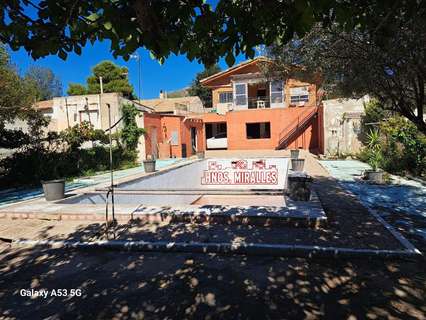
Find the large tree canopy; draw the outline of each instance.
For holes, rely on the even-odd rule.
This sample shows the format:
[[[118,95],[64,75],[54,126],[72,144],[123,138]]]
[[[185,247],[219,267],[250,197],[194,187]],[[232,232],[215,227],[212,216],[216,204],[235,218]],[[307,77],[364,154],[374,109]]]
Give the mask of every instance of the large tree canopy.
[[[28,70],[25,76],[24,81],[33,81],[36,87],[38,92],[37,96],[37,100],[46,100],[50,99],[54,97],[62,96],[62,84],[59,78],[55,75],[51,69],[39,66],[33,65]]]
[[[327,28],[318,26],[314,28],[303,37],[294,40],[287,44],[277,44],[270,47],[269,53],[274,63],[267,65],[267,71],[291,76],[308,77],[314,72],[320,72],[326,92],[348,97],[358,97],[367,94],[376,98],[390,111],[396,112],[405,117],[415,124],[419,130],[426,134],[426,124],[424,119],[426,107],[426,6],[418,5],[412,0],[412,7],[416,12],[395,9],[392,16],[388,17],[386,23],[377,17],[371,20],[372,28],[355,28],[349,31],[342,30],[337,24]],[[298,67],[303,64],[303,68]]]
[[[110,61],[103,61],[94,66],[92,70],[93,74],[87,79],[88,93],[100,93],[100,85],[99,78],[102,77],[103,83],[103,88],[104,92],[121,92],[124,96],[129,97],[133,97],[133,86],[129,83],[128,74],[128,69],[125,67],[121,67],[117,65]]]
[[[201,100],[203,102],[203,106],[208,108],[212,108],[212,90],[201,85],[200,80],[204,78],[208,77],[221,71],[220,67],[216,64],[212,66],[207,68],[197,74],[190,87],[188,90],[188,94],[194,96],[198,96]]]
[[[93,42],[105,39],[111,40],[111,49],[114,55],[128,59],[133,52],[140,47],[144,47],[152,52],[153,56],[161,61],[171,54],[186,54],[190,60],[197,59],[207,65],[213,64],[221,57],[225,57],[228,64],[232,65],[235,61],[234,56],[242,53],[249,57],[254,57],[254,47],[261,45],[270,45],[276,41],[287,42],[296,34],[301,36],[317,22],[328,24],[335,21],[348,30],[356,26],[363,28],[370,26],[372,17],[376,21],[385,21],[396,10],[403,8],[409,14],[416,11],[414,4],[424,5],[424,1],[376,0],[347,1],[337,0],[298,1],[290,0],[220,0],[213,6],[202,0],[146,0],[142,1],[56,0],[3,0],[0,12],[0,41],[9,44],[12,49],[16,50],[23,47],[35,58],[53,54],[65,59],[70,51],[80,54],[87,41]]]
[[[83,95],[87,94],[87,89],[84,85],[77,83],[69,83],[67,91],[67,94],[70,96],[79,95]]]
[[[35,100],[39,92],[37,87],[33,81],[27,81],[21,78],[10,61],[8,53],[4,46],[0,44],[0,148],[16,148],[26,144],[37,140],[40,134],[40,128],[48,123],[42,116],[42,115],[33,108]],[[25,133],[19,130],[11,130],[7,129],[6,125],[14,122],[16,119],[25,120],[29,126],[30,133]]]
[[[103,85],[103,90],[105,93],[112,92],[121,92],[125,97],[134,98],[133,91],[133,87],[130,83],[128,77],[128,68],[119,66],[110,61],[103,61],[92,67],[92,74],[87,79],[87,87],[77,83],[70,83],[67,92],[70,95],[96,94],[100,93],[100,77],[102,77]]]
[[[37,94],[37,89],[34,84],[23,80],[9,61],[9,56],[4,46],[0,44],[0,129],[3,128],[5,123],[12,121],[16,118],[26,119],[33,114],[34,110],[32,107],[35,101],[35,97]]]

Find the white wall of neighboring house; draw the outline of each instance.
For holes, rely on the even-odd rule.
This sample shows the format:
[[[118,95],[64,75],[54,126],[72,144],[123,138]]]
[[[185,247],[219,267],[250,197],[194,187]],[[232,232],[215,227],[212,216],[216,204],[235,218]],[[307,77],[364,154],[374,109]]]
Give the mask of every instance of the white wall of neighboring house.
[[[120,107],[124,104],[132,104],[142,111],[149,112],[153,110],[139,106],[137,102],[124,98],[118,93],[104,93],[102,97],[98,94],[63,97],[54,98],[52,119],[56,119],[57,123],[57,131],[65,130],[69,126],[71,127],[84,121],[89,121],[93,125],[95,129],[107,130],[109,127],[109,117],[108,104],[111,108],[111,123],[112,125],[119,121],[122,115]],[[144,139],[141,138],[138,145],[138,154],[141,161],[145,153]],[[143,128],[144,124],[143,117],[143,112],[141,112],[136,120],[139,127]],[[121,122],[113,128],[113,133],[118,132],[124,124]],[[82,147],[91,147],[92,143],[87,143]]]
[[[124,98],[118,93],[104,93],[101,98],[99,94],[83,95],[63,97],[56,97],[48,101],[41,102],[41,104],[49,103],[50,108],[38,108],[43,115],[50,118],[50,122],[46,130],[59,132],[82,122],[90,120],[95,129],[107,130],[109,126],[108,109],[107,104],[111,105],[111,123],[114,124],[121,118],[121,105],[129,103],[135,105],[138,109],[142,111],[151,112],[152,110],[139,105],[137,102]],[[26,122],[22,120],[17,119],[13,122],[6,124],[6,128],[18,130],[21,129],[25,132],[28,132],[28,126]],[[140,158],[145,156],[144,138],[141,138],[138,147],[138,153]],[[137,118],[137,122],[138,126],[143,128],[144,124],[143,117],[143,112],[141,112]],[[9,150],[0,149],[0,157],[8,155],[14,151]],[[122,128],[123,123],[121,121],[112,131],[116,132]],[[83,148],[87,148],[92,147],[92,143],[84,143]]]
[[[53,112],[52,119],[57,119],[57,131],[65,130],[68,126],[72,127],[84,121],[90,121],[95,129],[108,129],[108,120],[107,103],[111,105],[112,121],[113,123],[119,119],[121,114],[119,108],[120,96],[116,93],[107,93],[102,95],[102,100],[99,94],[73,96],[65,97],[57,97],[53,99]]]
[[[323,127],[324,125],[324,149],[325,155],[330,156],[341,154],[358,153],[362,145],[360,140],[361,118],[365,113],[365,104],[369,102],[369,97],[366,96],[360,99],[334,99],[322,101],[324,108]]]

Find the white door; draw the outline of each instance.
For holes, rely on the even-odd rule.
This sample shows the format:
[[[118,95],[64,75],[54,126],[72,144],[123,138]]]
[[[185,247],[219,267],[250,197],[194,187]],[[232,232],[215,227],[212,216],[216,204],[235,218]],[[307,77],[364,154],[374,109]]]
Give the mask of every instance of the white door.
[[[284,107],[284,100],[283,81],[281,80],[275,80],[270,82],[270,92],[271,108]]]
[[[247,93],[248,89],[247,87],[247,83],[235,83],[234,81],[233,86],[233,93],[234,105],[236,110],[247,109],[248,109],[248,100]]]

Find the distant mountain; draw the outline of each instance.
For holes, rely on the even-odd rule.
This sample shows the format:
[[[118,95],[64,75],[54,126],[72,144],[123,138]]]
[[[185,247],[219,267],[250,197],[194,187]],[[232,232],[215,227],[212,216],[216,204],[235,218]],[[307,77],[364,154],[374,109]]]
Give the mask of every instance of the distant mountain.
[[[189,96],[188,89],[189,91],[189,87],[188,87],[177,90],[168,92],[167,93],[167,97],[170,98],[186,97]]]

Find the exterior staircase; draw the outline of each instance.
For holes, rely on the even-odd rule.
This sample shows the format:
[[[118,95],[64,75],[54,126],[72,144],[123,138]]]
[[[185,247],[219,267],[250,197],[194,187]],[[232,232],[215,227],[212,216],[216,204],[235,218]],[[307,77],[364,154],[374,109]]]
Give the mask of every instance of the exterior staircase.
[[[309,108],[309,109],[303,111],[298,117],[296,122],[291,123],[281,131],[279,140],[278,145],[275,149],[283,149],[287,148],[290,143],[301,133],[308,127],[312,119],[317,116],[318,112],[318,106],[313,109]]]

